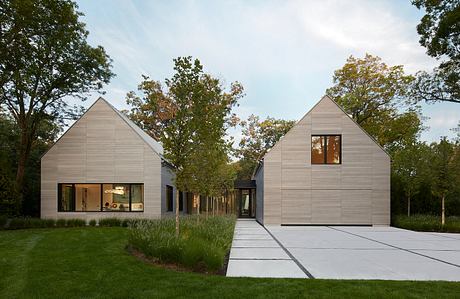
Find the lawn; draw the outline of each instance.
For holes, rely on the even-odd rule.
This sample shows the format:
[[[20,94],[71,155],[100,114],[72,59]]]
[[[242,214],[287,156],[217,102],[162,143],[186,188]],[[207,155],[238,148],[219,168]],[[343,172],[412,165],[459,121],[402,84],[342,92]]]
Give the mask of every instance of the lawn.
[[[120,227],[84,227],[78,228],[30,229],[11,231],[0,231],[0,298],[163,298],[167,297],[198,298],[296,298],[300,297],[329,298],[421,298],[440,298],[457,297],[460,292],[460,284],[449,282],[408,282],[386,281],[354,281],[332,280],[230,278],[192,273],[176,272],[147,264],[130,255],[126,250],[128,229]]]
[[[441,225],[441,217],[432,215],[413,215],[409,217],[405,215],[396,215],[392,217],[392,225],[400,228],[418,231],[439,232],[460,233],[460,217],[454,216],[446,217],[446,221],[444,226]]]

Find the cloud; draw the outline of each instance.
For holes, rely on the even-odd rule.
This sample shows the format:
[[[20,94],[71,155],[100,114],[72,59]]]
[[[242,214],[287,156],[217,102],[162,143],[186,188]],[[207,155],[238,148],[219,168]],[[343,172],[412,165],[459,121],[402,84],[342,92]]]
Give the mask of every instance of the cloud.
[[[172,74],[172,58],[191,55],[200,59],[207,71],[229,82],[237,80],[243,83],[247,95],[240,105],[241,113],[245,108],[263,117],[268,115],[289,119],[299,119],[324,93],[325,89],[331,85],[333,71],[341,67],[350,54],[361,57],[367,52],[380,57],[390,65],[403,64],[408,72],[414,73],[418,70],[430,70],[437,62],[425,54],[425,49],[419,45],[416,28],[421,16],[419,11],[407,1],[358,0],[288,1],[159,1],[96,1],[80,0],[79,4],[86,16],[91,43],[103,45],[114,60],[114,70],[117,76],[107,88],[107,97],[115,97],[116,104],[123,108],[125,91],[136,89],[143,73],[161,81]]]

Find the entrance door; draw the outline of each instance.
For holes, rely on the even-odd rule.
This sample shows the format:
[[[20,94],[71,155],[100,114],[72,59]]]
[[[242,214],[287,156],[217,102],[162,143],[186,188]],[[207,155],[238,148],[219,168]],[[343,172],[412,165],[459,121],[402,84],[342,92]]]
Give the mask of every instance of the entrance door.
[[[249,189],[241,189],[240,203],[239,216],[243,218],[248,217],[253,217],[252,212],[252,200],[251,193]]]

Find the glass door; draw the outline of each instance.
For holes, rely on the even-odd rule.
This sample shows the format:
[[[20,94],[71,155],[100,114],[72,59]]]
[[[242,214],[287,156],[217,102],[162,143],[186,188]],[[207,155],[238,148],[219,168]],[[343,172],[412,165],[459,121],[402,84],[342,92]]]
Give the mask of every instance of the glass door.
[[[240,211],[239,216],[242,217],[252,217],[251,212],[251,199],[250,190],[248,189],[243,189],[241,190],[240,205]]]

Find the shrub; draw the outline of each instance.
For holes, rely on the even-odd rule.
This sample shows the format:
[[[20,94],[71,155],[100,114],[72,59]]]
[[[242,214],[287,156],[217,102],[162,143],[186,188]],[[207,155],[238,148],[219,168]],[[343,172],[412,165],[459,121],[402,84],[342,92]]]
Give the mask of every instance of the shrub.
[[[60,220],[59,218],[56,222],[56,227],[65,227],[66,225],[66,220],[61,218]]]
[[[66,222],[66,226],[69,227],[81,227],[86,226],[86,221],[82,219],[68,219]]]
[[[26,219],[24,218],[12,218],[9,224],[8,229],[13,229],[11,230],[18,229],[26,228]]]
[[[418,231],[441,232],[445,232],[460,233],[460,217],[451,216],[446,218],[445,226],[442,226],[441,221],[441,217],[432,215],[415,215],[409,216],[397,215],[392,217],[392,225],[400,228]]]
[[[8,217],[3,215],[0,215],[0,230],[5,228],[6,224],[8,220]]]
[[[131,222],[129,227],[128,241],[130,246],[140,251],[146,255],[164,263],[177,263],[197,271],[215,271],[219,269],[223,266],[226,254],[230,249],[232,240],[235,221],[235,216],[214,216],[205,218],[201,216],[193,216],[191,217],[182,217],[180,235],[179,239],[175,235],[175,218],[170,218],[155,220],[138,220]]]
[[[118,227],[122,225],[122,220],[117,218],[104,218],[99,220],[99,226],[110,227]]]
[[[96,227],[97,221],[94,219],[93,219],[89,221],[89,225],[94,227],[95,225]]]
[[[43,227],[55,227],[56,221],[55,219],[44,219],[42,220],[44,224]]]

